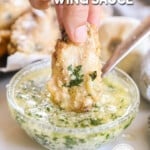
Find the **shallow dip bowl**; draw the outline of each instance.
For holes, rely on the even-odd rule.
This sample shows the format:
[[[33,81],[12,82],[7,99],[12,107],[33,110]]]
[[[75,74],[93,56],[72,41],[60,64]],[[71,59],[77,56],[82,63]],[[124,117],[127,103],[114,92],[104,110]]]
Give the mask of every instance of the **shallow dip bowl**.
[[[53,104],[49,105],[50,99],[50,95],[46,89],[46,93],[42,92],[43,88],[45,91],[47,82],[51,76],[51,63],[47,60],[38,62],[34,63],[26,67],[17,73],[12,79],[8,85],[7,90],[7,95],[8,103],[12,117],[15,119],[22,129],[33,139],[46,148],[50,150],[70,150],[68,149],[77,150],[94,150],[98,149],[102,145],[110,141],[116,137],[131,124],[132,121],[135,117],[138,111],[139,103],[139,92],[137,87],[133,80],[125,73],[119,69],[115,69],[105,78],[109,78],[111,75],[118,82],[122,82],[123,87],[128,91],[128,95],[130,100],[130,103],[125,112],[121,116],[113,117],[113,119],[107,122],[97,122],[91,119],[92,125],[84,124],[83,126],[79,126],[80,123],[76,121],[80,118],[85,118],[89,112],[82,113],[66,112]],[[64,124],[70,124],[70,120],[72,122],[76,122],[75,126]],[[67,120],[64,119],[66,113],[68,113]],[[40,84],[37,89],[37,83],[41,83]],[[26,94],[22,94],[23,91]],[[114,89],[109,89],[112,91]],[[32,78],[34,81],[33,83]]]

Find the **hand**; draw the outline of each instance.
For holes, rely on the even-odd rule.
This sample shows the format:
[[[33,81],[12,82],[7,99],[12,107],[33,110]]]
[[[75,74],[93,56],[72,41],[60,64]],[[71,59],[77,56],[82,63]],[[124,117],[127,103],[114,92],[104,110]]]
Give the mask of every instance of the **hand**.
[[[61,25],[64,26],[65,29],[68,35],[73,42],[78,43],[82,43],[86,41],[87,35],[87,28],[86,23],[88,22],[98,27],[99,25],[100,19],[99,21],[100,17],[101,10],[99,5],[91,5],[93,4],[85,5],[68,5],[65,4],[61,5],[56,5],[56,9],[58,17],[58,19]],[[50,6],[50,0],[30,0],[32,6],[38,9],[44,9]]]

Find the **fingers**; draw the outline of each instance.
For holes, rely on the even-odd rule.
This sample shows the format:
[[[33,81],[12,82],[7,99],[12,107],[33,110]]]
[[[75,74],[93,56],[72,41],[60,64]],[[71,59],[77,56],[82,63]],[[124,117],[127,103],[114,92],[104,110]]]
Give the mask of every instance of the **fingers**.
[[[88,5],[64,5],[63,10],[63,14],[62,18],[63,20],[63,24],[65,28],[67,33],[72,41],[76,43],[82,43],[86,41],[87,35],[87,29],[86,25],[88,17],[88,13],[89,7]]]
[[[31,4],[34,8],[40,9],[44,9],[48,8],[50,4],[50,0],[29,0]]]
[[[96,25],[94,26],[99,27],[100,23],[101,9],[102,8],[98,5],[94,5],[90,4],[89,11],[88,22],[93,25]]]
[[[85,5],[69,5],[66,4],[62,5],[56,5],[56,9],[59,22],[61,25],[61,26],[63,25],[68,35],[73,42],[78,43],[82,43],[86,41],[87,35],[87,25],[86,27],[87,22],[94,25],[98,27],[100,23],[100,15],[101,11],[100,6],[92,5],[93,4]],[[50,0],[28,0],[31,2],[32,6],[38,9],[43,9],[48,8],[50,4]]]
[[[57,13],[57,17],[61,28],[63,25],[63,21],[62,23],[63,17],[62,19],[63,15],[63,5],[55,5],[56,11]]]

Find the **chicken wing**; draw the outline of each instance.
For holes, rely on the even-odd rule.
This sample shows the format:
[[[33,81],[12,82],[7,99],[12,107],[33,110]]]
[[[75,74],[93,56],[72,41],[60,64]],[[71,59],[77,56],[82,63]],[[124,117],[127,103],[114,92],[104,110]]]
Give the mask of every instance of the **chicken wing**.
[[[100,45],[99,43],[97,30],[92,26],[89,27],[89,28],[87,41],[83,44],[81,45],[76,45],[70,41],[64,35],[63,40],[58,41],[56,46],[56,50],[53,56],[52,69],[52,76],[48,84],[48,87],[51,94],[52,100],[62,108],[68,111],[82,112],[87,111],[98,101],[102,92],[101,83],[101,67],[102,67],[100,59]]]
[[[59,36],[59,30],[58,25],[55,18],[56,18],[54,12],[54,8],[50,8],[52,9],[44,10],[46,11],[34,10],[30,11],[20,17],[19,18],[12,27],[12,31],[10,39],[10,43],[8,47],[8,50],[9,54],[12,54],[17,51],[23,52],[27,54],[34,53],[46,53],[50,54],[54,49],[54,47]]]
[[[18,17],[26,11],[30,6],[28,0],[0,0],[0,29],[9,29],[10,27]]]
[[[7,46],[9,42],[10,38],[10,31],[8,30],[0,30],[0,57],[2,57],[7,54]]]

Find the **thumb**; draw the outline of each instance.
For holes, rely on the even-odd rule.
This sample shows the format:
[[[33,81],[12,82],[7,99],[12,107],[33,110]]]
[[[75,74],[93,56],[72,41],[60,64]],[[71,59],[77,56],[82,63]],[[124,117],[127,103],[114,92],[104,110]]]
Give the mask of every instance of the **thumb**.
[[[62,16],[63,22],[63,24],[68,35],[71,40],[76,43],[81,43],[86,41],[87,35],[87,29],[86,25],[88,17],[88,13],[89,7],[88,5],[64,5],[63,14],[63,18]]]

